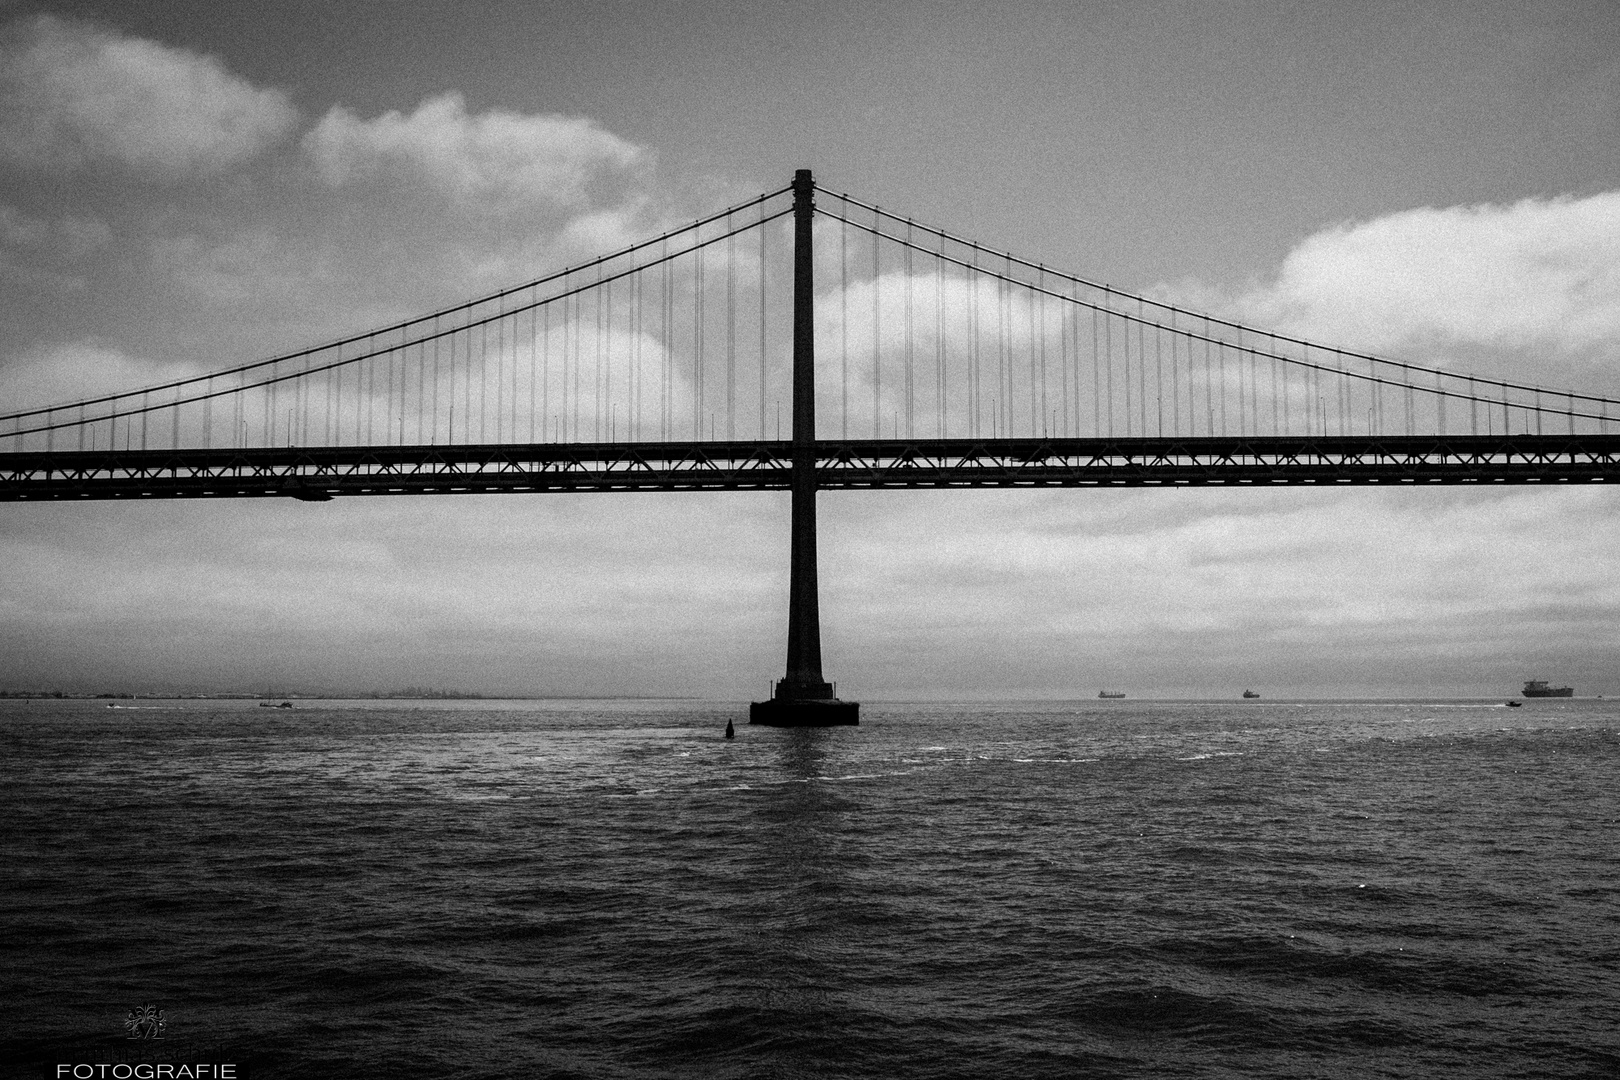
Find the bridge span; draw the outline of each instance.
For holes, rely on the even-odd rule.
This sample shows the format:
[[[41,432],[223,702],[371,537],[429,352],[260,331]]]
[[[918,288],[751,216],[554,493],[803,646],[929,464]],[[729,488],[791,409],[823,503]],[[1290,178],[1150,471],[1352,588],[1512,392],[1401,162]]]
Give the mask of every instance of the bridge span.
[[[815,511],[818,490],[887,488],[1582,484],[1620,481],[1620,400],[1347,350],[1201,313],[1047,267],[821,187],[802,169],[791,184],[631,247],[472,301],[322,345],[151,386],[0,414],[0,502],[279,497],[321,502],[342,496],[565,492],[784,490],[793,493],[787,668],[770,701],[753,704],[754,723],[855,724],[859,706],[837,700],[821,669]]]
[[[816,489],[1039,487],[1173,487],[1298,485],[1559,484],[1611,483],[1620,480],[1620,435],[1519,435],[1066,439],[819,440],[814,444]],[[576,492],[790,490],[793,477],[792,442],[481,444],[445,446],[327,447],[0,453],[0,501],[287,497],[319,502],[341,496]]]

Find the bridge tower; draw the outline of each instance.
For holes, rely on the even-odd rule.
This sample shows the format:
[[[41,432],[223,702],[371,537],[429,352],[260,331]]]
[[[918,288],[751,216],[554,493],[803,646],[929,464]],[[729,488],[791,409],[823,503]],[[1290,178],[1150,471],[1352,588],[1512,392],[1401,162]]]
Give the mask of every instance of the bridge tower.
[[[810,170],[797,170],[793,183],[795,234],[794,258],[790,593],[786,675],[776,683],[771,700],[750,703],[750,724],[794,727],[858,724],[858,703],[839,700],[822,674],[816,539],[816,462],[812,221],[814,213],[814,184]]]

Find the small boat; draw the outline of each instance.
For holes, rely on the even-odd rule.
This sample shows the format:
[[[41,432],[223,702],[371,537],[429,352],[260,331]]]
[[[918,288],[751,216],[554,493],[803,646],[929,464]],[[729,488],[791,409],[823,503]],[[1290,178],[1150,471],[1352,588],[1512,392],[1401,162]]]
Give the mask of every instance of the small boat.
[[[1522,707],[1522,703],[1514,700],[1510,700],[1505,703],[1506,707],[1513,708],[1518,708]]]
[[[1125,692],[1114,690],[1101,690],[1098,695],[1098,699],[1122,699],[1126,697]]]
[[[259,707],[283,709],[290,709],[294,707],[290,701],[284,701],[280,703],[273,703],[266,701],[262,701],[258,703]]]
[[[1245,689],[1242,693],[1242,697],[1245,699],[1258,699],[1261,695],[1251,689]]]

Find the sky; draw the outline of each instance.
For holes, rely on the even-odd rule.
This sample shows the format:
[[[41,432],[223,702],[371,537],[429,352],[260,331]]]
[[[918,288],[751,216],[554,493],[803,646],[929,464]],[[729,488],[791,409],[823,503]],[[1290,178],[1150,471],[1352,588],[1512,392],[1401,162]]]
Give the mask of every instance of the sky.
[[[656,233],[814,170],[820,184],[1082,276],[1290,333],[1426,365],[1620,395],[1620,10],[1611,1],[1534,3],[762,3],[302,2],[0,3],[0,411],[241,363],[446,306]],[[1527,678],[1620,694],[1620,492],[1604,489],[827,492],[819,500],[825,674],[854,699],[1139,696],[1509,695]],[[0,689],[148,690],[461,688],[489,693],[759,697],[784,666],[788,502],[786,494],[549,495],[28,505],[0,507]]]

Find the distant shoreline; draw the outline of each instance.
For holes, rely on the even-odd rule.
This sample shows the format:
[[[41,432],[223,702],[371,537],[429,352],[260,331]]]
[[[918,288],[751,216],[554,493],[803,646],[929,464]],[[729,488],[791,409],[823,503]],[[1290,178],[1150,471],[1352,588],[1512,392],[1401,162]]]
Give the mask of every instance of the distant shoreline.
[[[392,700],[443,701],[527,701],[580,700],[603,701],[703,700],[689,695],[661,695],[521,694],[512,695],[467,693],[294,693],[270,695],[232,692],[210,693],[157,693],[105,692],[97,693],[0,690],[0,700],[104,700],[108,701],[139,700],[339,701]]]
[[[149,701],[250,701],[267,702],[370,701],[729,701],[745,699],[691,695],[633,694],[525,694],[437,693],[382,693],[376,692],[263,694],[239,692],[191,693],[76,692],[0,690],[0,700]],[[1247,699],[1223,696],[1165,697],[1146,696],[1099,701],[1093,697],[990,697],[925,699],[905,697],[886,698],[870,696],[863,699],[868,705],[1099,705],[1104,708],[1148,704],[1177,705],[1242,705],[1256,707],[1279,705],[1411,703],[1465,703],[1498,704],[1524,696],[1510,691],[1498,694],[1424,696],[1398,695],[1375,697],[1332,695],[1317,697],[1278,697]],[[1525,701],[1606,701],[1604,693],[1543,699],[1529,698]]]

